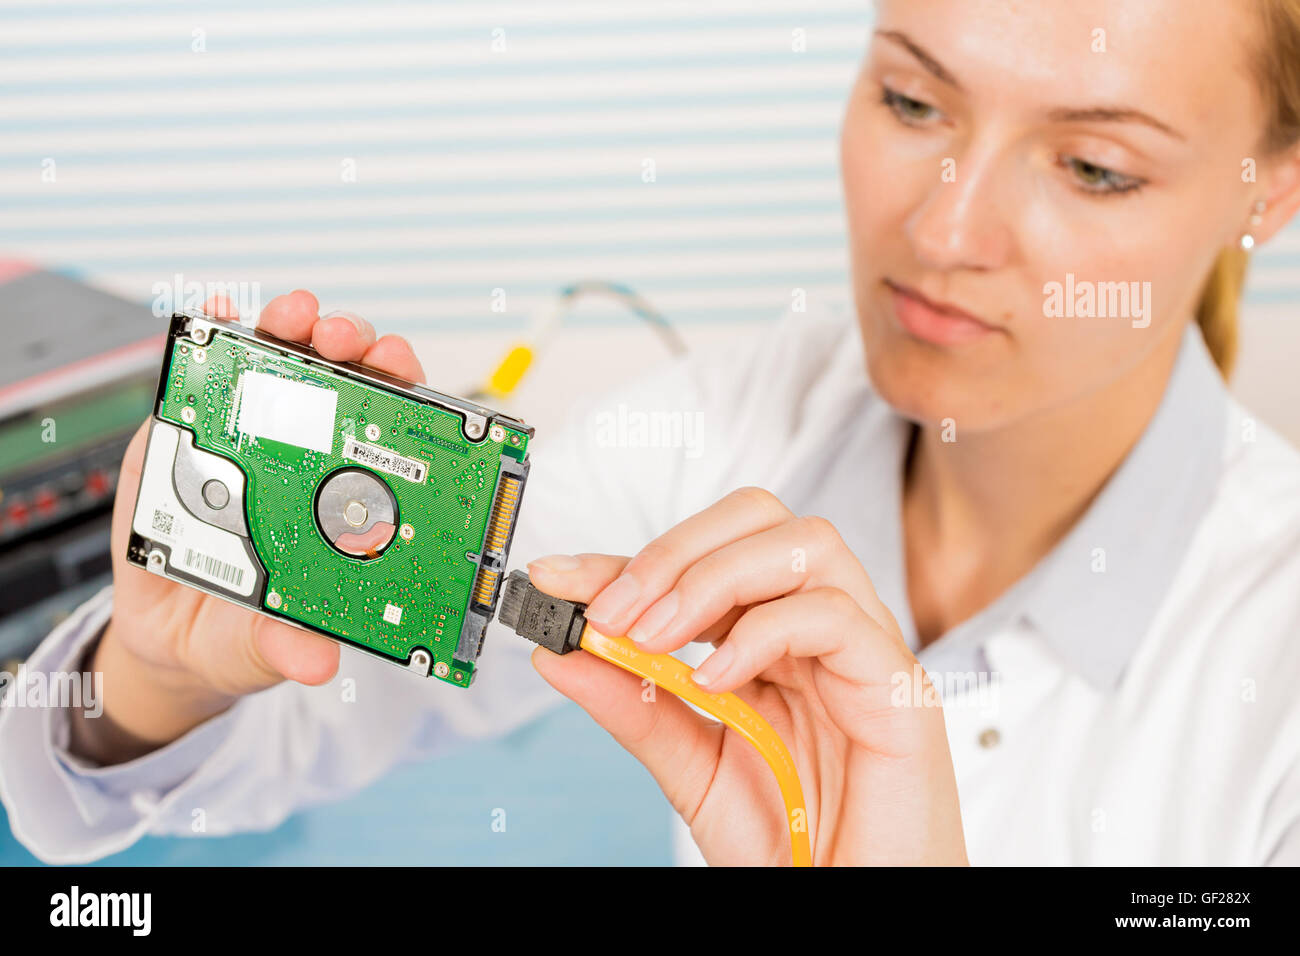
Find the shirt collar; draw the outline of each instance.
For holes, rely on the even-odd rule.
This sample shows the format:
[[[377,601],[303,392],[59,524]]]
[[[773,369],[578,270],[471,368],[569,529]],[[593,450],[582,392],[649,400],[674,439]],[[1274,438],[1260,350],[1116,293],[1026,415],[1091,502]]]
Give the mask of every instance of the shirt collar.
[[[1007,611],[1021,611],[1063,661],[1099,689],[1110,690],[1119,685],[1125,668],[1160,607],[1215,494],[1222,468],[1228,406],[1227,389],[1193,323],[1186,331],[1162,401],[1141,437],[1078,523],[1036,568],[1007,594]]]

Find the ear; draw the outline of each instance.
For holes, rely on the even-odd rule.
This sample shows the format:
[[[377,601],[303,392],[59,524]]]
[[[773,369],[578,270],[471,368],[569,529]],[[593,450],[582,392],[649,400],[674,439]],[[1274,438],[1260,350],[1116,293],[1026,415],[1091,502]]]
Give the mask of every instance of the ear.
[[[1243,229],[1253,235],[1257,245],[1269,240],[1284,228],[1300,210],[1300,142],[1283,150],[1265,163],[1260,180],[1265,192],[1260,196],[1266,204],[1260,223]]]

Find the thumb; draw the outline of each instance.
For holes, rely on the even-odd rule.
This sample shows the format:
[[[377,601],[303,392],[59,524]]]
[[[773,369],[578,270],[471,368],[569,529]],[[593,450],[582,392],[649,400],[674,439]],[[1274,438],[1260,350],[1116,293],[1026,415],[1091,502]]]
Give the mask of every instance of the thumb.
[[[531,583],[541,591],[564,600],[588,603],[606,586],[618,576],[630,559],[624,556],[590,553],[575,555],[556,554],[537,559],[527,565]]]
[[[341,651],[337,643],[322,636],[259,615],[255,623],[253,639],[256,656],[270,677],[277,682],[280,677],[311,686],[321,685],[331,680],[339,670]]]

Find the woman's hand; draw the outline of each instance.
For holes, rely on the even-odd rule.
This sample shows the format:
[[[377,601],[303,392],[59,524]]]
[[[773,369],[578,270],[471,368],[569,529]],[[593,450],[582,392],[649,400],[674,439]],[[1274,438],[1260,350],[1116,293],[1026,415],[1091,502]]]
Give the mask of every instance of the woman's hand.
[[[122,464],[112,522],[113,616],[95,651],[91,669],[103,673],[105,710],[100,720],[88,720],[77,710],[71,711],[72,750],[105,764],[129,759],[172,740],[230,705],[237,696],[266,688],[286,678],[313,685],[329,680],[337,670],[340,650],[334,642],[134,567],[124,559],[149,429],[146,422],[132,439]],[[423,372],[409,344],[395,335],[378,338],[368,322],[347,313],[321,317],[316,297],[305,290],[274,298],[263,311],[257,328],[281,339],[309,344],[327,359],[359,362],[408,380],[423,382]],[[220,297],[205,304],[207,314],[231,318],[238,316],[228,301]]]
[[[736,691],[769,721],[795,757],[806,800],[815,864],[966,864],[955,780],[940,706],[913,706],[935,696],[909,687],[923,673],[860,564],[830,523],[820,518],[794,516],[773,494],[750,487],[735,492],[657,538],[632,559],[596,554],[542,558],[528,567],[536,587],[567,600],[590,601],[587,619],[602,634],[631,636],[645,651],[670,652],[693,640],[709,640],[718,647],[697,671],[695,681],[712,692]],[[586,653],[557,656],[540,648],[534,654],[535,667],[556,688],[579,703],[652,772],[711,864],[788,864],[790,845],[785,810],[772,772],[748,743],[665,692],[643,695],[642,680]]]

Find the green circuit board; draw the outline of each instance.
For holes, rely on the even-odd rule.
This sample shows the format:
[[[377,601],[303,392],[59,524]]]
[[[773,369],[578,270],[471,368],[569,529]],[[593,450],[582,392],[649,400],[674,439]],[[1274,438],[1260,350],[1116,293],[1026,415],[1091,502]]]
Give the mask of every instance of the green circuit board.
[[[473,680],[474,661],[456,655],[467,614],[474,603],[494,606],[497,577],[479,566],[478,556],[495,537],[500,548],[502,528],[490,527],[499,495],[504,494],[511,522],[519,490],[510,488],[505,464],[525,461],[531,431],[524,427],[504,427],[494,422],[477,443],[467,439],[462,416],[243,338],[217,330],[203,346],[181,336],[172,338],[159,395],[158,418],[193,433],[195,447],[233,461],[245,475],[244,505],[250,540],[267,577],[259,599],[264,611],[286,617],[402,663],[421,647],[432,656],[432,676],[465,687]],[[251,433],[242,426],[244,392],[267,384],[262,375],[333,393],[333,423],[323,444],[310,447]],[[331,541],[320,516],[328,478],[357,471],[370,488],[376,480],[389,490],[397,508],[391,539],[381,548],[366,545],[345,553]]]

